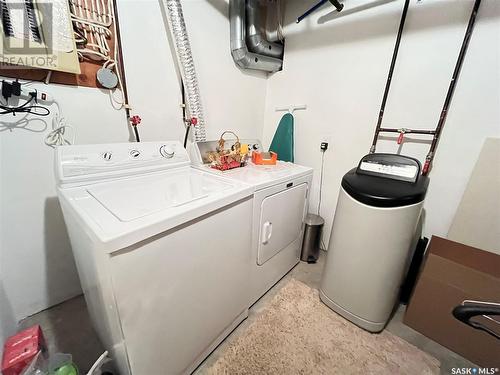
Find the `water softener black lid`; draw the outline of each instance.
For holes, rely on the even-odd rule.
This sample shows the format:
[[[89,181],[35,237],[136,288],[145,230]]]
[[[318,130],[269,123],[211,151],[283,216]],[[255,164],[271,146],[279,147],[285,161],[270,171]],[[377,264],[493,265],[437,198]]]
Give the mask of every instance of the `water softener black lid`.
[[[418,203],[424,200],[429,182],[429,178],[420,174],[421,166],[418,160],[405,156],[390,154],[374,154],[365,155],[361,160],[357,168],[351,170],[342,178],[342,187],[351,197],[364,204],[377,207],[396,207],[405,206]]]

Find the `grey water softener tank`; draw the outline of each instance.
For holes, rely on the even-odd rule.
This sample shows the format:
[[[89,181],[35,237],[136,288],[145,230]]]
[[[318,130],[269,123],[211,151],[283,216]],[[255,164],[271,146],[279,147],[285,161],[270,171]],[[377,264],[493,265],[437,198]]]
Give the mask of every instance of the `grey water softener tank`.
[[[395,305],[417,241],[420,236],[417,230],[428,185],[428,178],[420,174],[421,166],[417,159],[391,154],[371,154],[362,158],[358,166],[347,173],[343,178],[329,244],[325,267],[323,272],[320,290],[320,298],[329,307],[350,321],[371,332],[379,332],[384,328]]]

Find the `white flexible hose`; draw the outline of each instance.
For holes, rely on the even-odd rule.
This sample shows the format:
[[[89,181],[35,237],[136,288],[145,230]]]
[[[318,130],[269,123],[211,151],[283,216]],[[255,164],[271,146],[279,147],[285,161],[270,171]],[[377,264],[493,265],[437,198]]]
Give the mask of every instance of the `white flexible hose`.
[[[94,372],[103,364],[106,359],[108,355],[108,351],[105,351],[97,360],[92,366],[88,372],[87,375],[94,375]]]
[[[185,88],[187,100],[187,109],[190,118],[197,118],[197,124],[194,128],[195,141],[202,141],[206,140],[205,122],[199,87],[189,40],[187,32],[180,0],[161,0],[167,15],[170,31],[174,41],[177,58]]]

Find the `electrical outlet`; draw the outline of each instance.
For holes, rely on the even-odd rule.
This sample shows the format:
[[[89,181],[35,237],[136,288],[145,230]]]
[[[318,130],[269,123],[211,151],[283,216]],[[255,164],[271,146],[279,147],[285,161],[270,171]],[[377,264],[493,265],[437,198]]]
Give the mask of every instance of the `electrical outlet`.
[[[11,96],[20,97],[24,99],[28,99],[33,98],[36,102],[40,101],[47,104],[53,104],[54,100],[53,96],[47,92],[35,89],[30,89],[22,88],[22,84],[17,81],[0,81],[0,95],[4,97],[7,101]]]
[[[328,148],[329,143],[327,142],[321,142],[320,147],[321,151],[325,152]]]

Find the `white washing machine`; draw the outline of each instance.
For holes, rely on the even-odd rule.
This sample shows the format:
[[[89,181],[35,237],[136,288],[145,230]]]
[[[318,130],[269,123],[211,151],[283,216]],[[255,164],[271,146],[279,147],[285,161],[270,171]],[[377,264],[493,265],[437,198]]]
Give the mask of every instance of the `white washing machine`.
[[[199,169],[237,181],[251,185],[254,190],[252,222],[251,226],[252,236],[252,264],[250,277],[249,306],[255,302],[299,262],[302,242],[305,216],[307,214],[309,193],[312,181],[313,169],[292,163],[278,161],[277,165],[258,165],[248,162],[247,166],[226,171],[221,171],[211,168],[203,159],[207,151],[214,150],[217,146],[217,141],[208,141],[193,144],[191,150],[191,159]],[[249,145],[250,149],[259,151],[263,148],[258,140],[242,140],[241,142]],[[230,147],[232,141],[228,140],[225,147]]]
[[[235,180],[213,175],[191,167],[189,157],[179,142],[136,143],[78,146],[62,146],[57,149],[56,168],[59,195],[88,309],[96,331],[116,362],[122,375],[163,374],[191,373],[201,362],[248,314],[247,282],[250,276],[251,248],[251,227],[253,213],[252,188]]]

